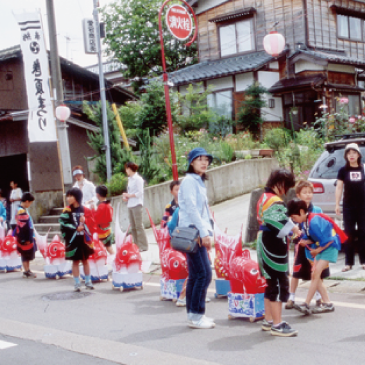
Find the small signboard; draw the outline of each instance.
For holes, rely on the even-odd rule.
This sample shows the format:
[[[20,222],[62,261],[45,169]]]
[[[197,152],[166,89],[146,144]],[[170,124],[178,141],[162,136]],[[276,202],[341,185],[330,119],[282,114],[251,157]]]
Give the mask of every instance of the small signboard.
[[[184,40],[191,36],[193,25],[192,19],[187,9],[180,5],[173,5],[167,10],[166,17],[166,23],[169,30],[174,37],[180,40]]]
[[[84,39],[85,53],[89,54],[93,54],[97,53],[97,45],[96,34],[94,24],[94,20],[92,19],[84,19],[83,22]]]

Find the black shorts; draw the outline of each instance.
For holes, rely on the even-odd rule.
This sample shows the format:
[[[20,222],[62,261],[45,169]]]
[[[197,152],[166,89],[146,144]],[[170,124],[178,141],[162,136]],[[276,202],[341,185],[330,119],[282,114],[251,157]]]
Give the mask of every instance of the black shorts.
[[[273,275],[270,279],[266,279],[267,286],[265,289],[264,299],[265,298],[273,302],[277,302],[278,301],[283,302],[287,302],[289,298],[289,281],[288,276],[286,272],[276,272],[275,278]]]
[[[311,280],[311,276],[314,266],[314,262],[308,259],[305,252],[305,247],[296,244],[294,250],[295,254],[293,268],[293,277],[299,279],[305,280],[307,281]],[[329,266],[322,271],[321,278],[322,279],[326,278],[330,276]]]
[[[28,249],[26,250],[21,247],[21,245],[18,245],[17,248],[18,252],[20,253],[22,262],[27,261],[31,261],[35,259],[35,255],[36,247],[34,243],[33,246],[31,249]]]
[[[298,279],[307,280],[311,280],[312,265],[311,264],[307,258],[306,255],[305,251],[305,247],[302,246],[298,244],[297,243],[294,247],[294,251],[295,255],[294,257],[293,272],[293,277]]]

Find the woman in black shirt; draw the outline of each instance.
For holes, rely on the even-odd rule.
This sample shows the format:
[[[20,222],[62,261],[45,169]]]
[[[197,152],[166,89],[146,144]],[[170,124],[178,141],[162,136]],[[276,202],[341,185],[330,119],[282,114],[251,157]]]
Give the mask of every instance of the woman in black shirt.
[[[336,214],[340,215],[340,199],[344,190],[343,203],[343,213],[344,227],[345,231],[348,236],[348,240],[345,246],[345,266],[342,270],[343,272],[351,270],[354,264],[355,248],[355,237],[357,237],[359,260],[364,270],[365,268],[365,179],[364,166],[361,161],[362,155],[358,146],[356,143],[349,143],[345,149],[344,156],[347,163],[338,172],[336,191]]]

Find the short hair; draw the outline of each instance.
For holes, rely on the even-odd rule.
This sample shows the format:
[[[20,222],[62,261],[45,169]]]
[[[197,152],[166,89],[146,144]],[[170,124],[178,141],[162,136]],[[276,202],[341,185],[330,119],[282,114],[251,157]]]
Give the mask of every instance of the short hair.
[[[300,210],[304,210],[305,213],[309,212],[308,211],[308,207],[305,201],[304,201],[300,199],[296,198],[288,202],[287,207],[288,213],[287,211],[288,216],[297,215],[301,214],[300,213]]]
[[[138,165],[133,162],[127,162],[125,165],[125,169],[129,168],[134,172],[136,172],[138,169],[139,168]]]
[[[295,179],[294,175],[291,171],[284,169],[277,169],[272,171],[266,184],[267,187],[272,188],[276,187],[281,188],[283,188],[285,193],[286,194],[290,188],[294,187],[295,183]]]
[[[83,171],[83,175],[85,175],[83,167],[81,165],[77,165],[72,168],[72,173],[76,170],[82,170]]]
[[[96,193],[100,195],[102,197],[106,197],[108,193],[108,188],[104,185],[100,185],[96,187]]]
[[[83,194],[81,190],[79,188],[75,187],[74,187],[70,189],[69,189],[66,194],[66,198],[68,196],[73,196],[77,202],[81,205],[82,205]]]
[[[170,187],[170,191],[172,191],[175,186],[178,186],[182,183],[178,180],[175,180],[171,182],[169,186]]]
[[[31,193],[27,192],[24,192],[26,193],[23,193],[21,200],[21,202],[25,202],[27,201],[32,202],[36,199],[34,197]]]
[[[17,185],[19,185],[19,181],[17,179],[13,179],[9,182],[12,182]]]
[[[301,180],[296,184],[295,188],[295,192],[298,196],[302,190],[302,189],[307,187],[311,189],[312,193],[314,190],[313,184],[310,181],[306,180]]]

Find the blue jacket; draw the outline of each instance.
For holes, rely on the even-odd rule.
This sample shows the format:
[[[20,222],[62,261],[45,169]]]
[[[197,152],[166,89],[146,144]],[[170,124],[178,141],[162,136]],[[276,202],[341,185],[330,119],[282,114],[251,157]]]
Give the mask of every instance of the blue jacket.
[[[6,220],[6,210],[2,202],[0,202],[0,217],[2,217],[5,222]]]

